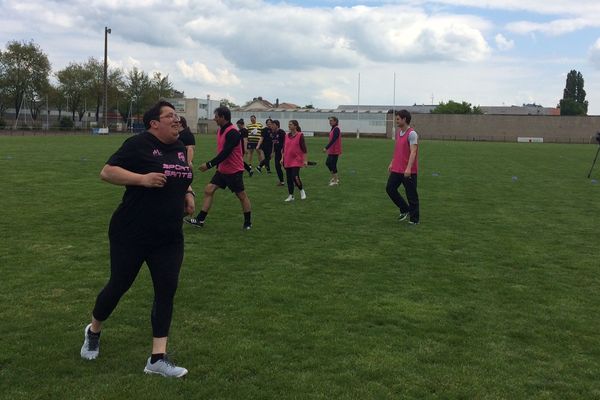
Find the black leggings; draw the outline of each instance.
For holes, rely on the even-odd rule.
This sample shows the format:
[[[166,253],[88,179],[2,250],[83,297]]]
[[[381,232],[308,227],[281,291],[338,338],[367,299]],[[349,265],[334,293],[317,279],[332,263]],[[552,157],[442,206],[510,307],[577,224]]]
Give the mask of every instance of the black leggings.
[[[284,178],[281,164],[282,154],[281,149],[277,150],[277,148],[274,153],[275,155],[274,161],[275,165],[275,167],[279,180],[279,182],[283,182]]]
[[[410,221],[415,222],[419,222],[419,200],[417,190],[417,174],[413,174],[407,178],[402,174],[393,172],[391,172],[388,179],[386,187],[386,192],[390,198],[402,213],[409,212],[410,214]],[[400,185],[404,185],[408,204],[399,193],[398,189]]]
[[[294,185],[296,185],[300,191],[301,189],[302,191],[303,187],[302,182],[299,175],[300,167],[288,167],[290,168],[285,168],[286,172],[288,191],[290,195],[292,195],[294,191]]]
[[[263,148],[264,159],[260,162],[259,166],[261,167],[265,166],[268,172],[269,171],[270,173],[270,163],[272,151],[272,146],[268,146]]]
[[[329,169],[331,173],[337,173],[337,163],[339,155],[335,154],[330,154],[329,156],[328,154],[326,161],[326,165]]]
[[[150,271],[154,289],[154,299],[151,314],[153,337],[161,338],[168,336],[172,316],[174,296],[178,285],[178,277],[183,259],[184,247],[183,242],[177,242],[164,245],[135,244],[122,242],[110,239],[111,276],[107,284],[98,294],[93,312],[94,318],[100,321],[105,321],[113,312],[122,296],[126,293],[133,283],[144,261],[146,262]]]

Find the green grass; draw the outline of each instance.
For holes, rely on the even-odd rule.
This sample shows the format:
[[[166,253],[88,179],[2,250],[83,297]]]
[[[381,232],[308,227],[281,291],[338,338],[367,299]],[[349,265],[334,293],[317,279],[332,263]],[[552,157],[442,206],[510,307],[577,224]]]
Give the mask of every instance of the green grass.
[[[599,273],[600,186],[585,178],[596,149],[592,146],[423,141],[420,146],[421,226],[396,222],[397,212],[384,191],[393,142],[385,140],[346,140],[340,163],[341,186],[330,188],[322,151],[325,139],[308,139],[309,157],[320,165],[301,171],[309,199],[285,204],[286,188],[275,186],[276,174],[244,178],[253,207],[254,228],[243,233],[240,204],[231,193],[219,190],[204,230],[185,226],[186,250],[170,338],[170,348],[177,362],[191,371],[183,382],[144,375],[142,370],[150,349],[152,286],[145,268],[105,325],[99,359],[91,363],[79,359],[83,328],[88,321],[95,297],[108,278],[107,225],[124,189],[101,182],[97,174],[125,137],[0,137],[0,235],[0,367],[1,399],[119,399],[123,398],[298,399],[480,398],[491,399],[567,399],[600,398]],[[215,154],[214,140],[202,137],[198,141],[196,165]],[[200,202],[202,189],[213,174],[197,172],[194,184]]]

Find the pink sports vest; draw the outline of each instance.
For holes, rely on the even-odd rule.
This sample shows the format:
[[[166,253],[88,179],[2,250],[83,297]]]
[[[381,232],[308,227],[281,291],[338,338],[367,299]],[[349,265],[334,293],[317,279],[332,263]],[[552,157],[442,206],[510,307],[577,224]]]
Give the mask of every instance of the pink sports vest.
[[[302,132],[297,132],[294,137],[290,137],[289,134],[286,134],[285,139],[284,152],[283,156],[284,160],[284,168],[297,167],[304,167],[304,154],[300,146],[300,139],[303,135]]]
[[[342,137],[340,128],[336,126],[331,129],[331,130],[329,134],[329,140],[330,142],[333,137],[333,133],[336,128],[338,129],[339,133],[338,139],[336,141],[328,150],[327,148],[327,154],[332,155],[337,155],[342,154],[342,143],[341,145]]]
[[[244,170],[243,158],[243,154],[242,143],[234,148],[228,157],[218,165],[218,171],[224,174],[233,174]],[[229,125],[222,134],[221,132],[221,128],[218,129],[217,134],[217,154],[223,150],[226,140],[226,136],[228,132],[235,129],[234,125]]]
[[[408,164],[410,153],[410,145],[408,140],[409,134],[414,130],[409,127],[403,136],[400,136],[400,129],[398,129],[396,133],[396,137],[394,153],[392,163],[392,172],[403,174],[405,171]],[[413,163],[411,171],[412,174],[416,174],[418,171],[418,153]]]

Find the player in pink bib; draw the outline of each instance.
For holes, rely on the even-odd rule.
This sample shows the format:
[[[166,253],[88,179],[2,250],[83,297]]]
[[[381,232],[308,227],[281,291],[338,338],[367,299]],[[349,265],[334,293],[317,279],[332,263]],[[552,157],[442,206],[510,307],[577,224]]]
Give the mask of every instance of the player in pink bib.
[[[337,165],[338,159],[342,152],[342,137],[340,129],[338,125],[339,122],[337,117],[333,116],[328,118],[331,129],[329,135],[329,141],[323,151],[327,153],[327,157],[326,164],[331,174],[331,178],[328,186],[334,186],[339,184]]]
[[[289,195],[285,200],[287,202],[294,201],[294,186],[297,186],[300,191],[300,197],[303,201],[307,197],[300,177],[300,168],[306,166],[307,162],[306,158],[307,150],[302,132],[297,120],[290,120],[288,127],[290,131],[285,137],[285,141],[283,151],[283,156],[281,162],[286,171],[287,183]]]
[[[419,202],[417,190],[418,154],[418,134],[410,127],[411,115],[407,110],[401,110],[396,112],[395,117],[397,128],[395,139],[395,145],[393,158],[388,167],[390,174],[387,183],[386,190],[389,197],[399,209],[400,213],[398,220],[402,221],[408,218],[411,224],[419,224]],[[400,185],[404,185],[408,204],[399,193],[398,189]]]

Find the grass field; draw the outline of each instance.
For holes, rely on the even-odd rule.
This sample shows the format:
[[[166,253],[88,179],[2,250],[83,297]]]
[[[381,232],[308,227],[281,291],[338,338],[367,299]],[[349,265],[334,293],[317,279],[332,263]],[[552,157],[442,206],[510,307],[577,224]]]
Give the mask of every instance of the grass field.
[[[99,360],[91,362],[80,360],[79,350],[95,297],[108,278],[107,225],[124,189],[101,182],[98,175],[105,161],[124,140],[124,136],[91,137],[0,137],[1,196],[0,231],[0,399],[117,399],[158,398],[181,399],[430,399],[600,399],[600,276],[599,272],[600,186],[585,178],[597,148],[587,145],[515,144],[423,141],[420,145],[420,173],[421,225],[414,227],[396,221],[397,212],[384,191],[393,142],[381,140],[345,140],[340,165],[341,186],[330,188],[322,151],[325,139],[308,139],[309,157],[320,165],[301,171],[309,199],[286,204],[286,188],[275,186],[276,174],[244,179],[253,205],[254,229],[243,233],[240,204],[230,192],[219,191],[204,230],[185,226],[186,250],[170,338],[170,349],[177,363],[191,370],[186,380],[171,380],[142,374],[150,349],[151,280],[145,268],[104,327]],[[214,139],[198,138],[196,165],[215,153]],[[197,173],[194,185],[199,195],[212,173]],[[600,180],[600,165],[592,176]]]

